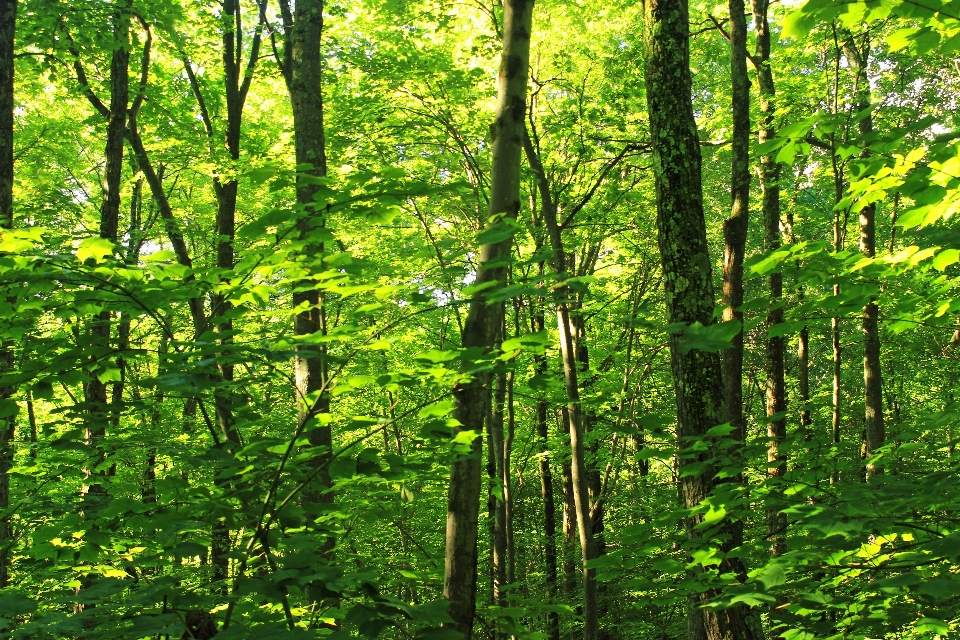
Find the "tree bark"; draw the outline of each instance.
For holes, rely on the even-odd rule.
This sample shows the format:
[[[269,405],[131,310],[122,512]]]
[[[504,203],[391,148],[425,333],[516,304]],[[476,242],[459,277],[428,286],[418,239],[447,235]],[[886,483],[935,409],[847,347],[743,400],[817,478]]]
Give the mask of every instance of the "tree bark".
[[[296,192],[300,218],[297,224],[300,239],[307,242],[305,255],[321,260],[326,246],[322,238],[326,224],[326,211],[315,198],[321,187],[318,181],[327,175],[327,162],[322,91],[323,75],[323,61],[321,53],[324,1],[320,0],[297,1],[291,13],[288,2],[283,0],[281,14],[291,18],[286,24],[285,56],[281,64],[290,96],[294,122],[295,149],[298,168]],[[310,444],[322,450],[313,463],[321,469],[305,499],[314,504],[331,504],[334,497],[330,490],[332,484],[328,469],[333,447],[332,429],[329,424],[305,425],[305,421],[319,414],[329,414],[331,407],[326,344],[315,347],[298,347],[294,361],[297,402],[299,409],[300,428],[309,427],[307,434]],[[315,280],[303,280],[298,283],[293,295],[293,305],[298,311],[294,320],[294,334],[300,336],[327,333],[325,296],[317,290]],[[322,264],[307,264],[308,271],[322,271]],[[334,540],[329,538],[326,544],[328,553],[332,548]]]
[[[581,574],[583,593],[584,640],[596,640],[599,630],[596,571],[587,567],[588,562],[596,557],[596,550],[588,484],[590,473],[586,466],[584,440],[584,418],[580,403],[578,350],[574,338],[574,330],[569,301],[576,295],[568,285],[553,287],[567,402],[565,413],[571,448],[571,480],[581,552]],[[561,282],[570,277],[561,229],[557,217],[557,206],[543,167],[530,136],[524,133],[524,146],[527,158],[536,176],[541,200],[541,213],[553,253],[553,269]]]
[[[476,607],[477,532],[481,476],[480,454],[483,425],[490,401],[490,373],[477,373],[458,382],[453,390],[454,416],[459,423],[458,432],[471,431],[474,436],[471,453],[456,460],[452,465],[448,496],[445,544],[444,597],[450,601],[448,612],[454,621],[446,626],[462,633],[466,640],[471,639]],[[515,220],[520,210],[520,165],[523,139],[533,0],[504,0],[503,47],[498,84],[498,98],[491,132],[493,136],[491,182],[488,223],[496,224],[503,220]],[[472,298],[462,334],[462,347],[489,353],[496,347],[496,340],[502,321],[502,305],[488,303],[486,294],[491,289],[480,289]],[[513,242],[512,236],[499,242],[484,244],[480,249],[475,286],[491,285],[494,290],[504,285]]]
[[[749,80],[747,73],[746,19],[743,0],[729,0],[730,20],[730,42],[732,111],[733,117],[731,182],[731,215],[723,222],[724,250],[722,299],[724,305],[723,320],[743,323],[742,305],[744,300],[743,281],[743,265],[749,219],[749,195],[751,178],[749,162],[750,112]],[[745,421],[743,409],[742,377],[744,348],[742,329],[732,338],[730,347],[722,352],[724,404],[728,421],[735,429],[733,436],[740,442],[745,441]]]
[[[548,413],[549,404],[545,401],[538,399],[535,407],[537,435],[539,447],[539,471],[543,508],[545,583],[545,602],[555,605],[558,591],[558,576],[556,530],[556,508],[549,446]],[[550,640],[560,640],[559,621],[559,614],[552,610],[547,616],[545,632]],[[539,355],[534,357],[537,375],[545,375],[549,369],[546,356]],[[533,331],[544,331],[545,321],[541,308],[534,311],[533,324]],[[539,275],[543,276],[542,262]]]
[[[107,118],[107,136],[105,148],[105,162],[99,230],[100,237],[116,243],[118,236],[124,145],[129,95],[129,3],[117,4],[111,19],[114,42],[110,71],[110,101]],[[84,488],[84,514],[94,519],[106,495],[106,488],[102,483],[104,472],[100,468],[105,458],[103,443],[109,418],[107,387],[94,373],[85,385],[84,396],[86,407],[84,430],[85,442],[92,452]],[[103,310],[94,316],[91,322],[91,346],[95,351],[108,349],[110,345],[111,323],[111,311]]]
[[[14,161],[13,139],[14,135],[14,55],[15,29],[18,5],[16,0],[0,0],[0,228],[11,229],[13,225],[13,195]]]
[[[488,431],[489,459],[488,473],[490,485],[489,506],[489,514],[492,522],[491,556],[491,567],[492,579],[491,590],[493,605],[506,606],[504,587],[507,583],[507,567],[506,556],[507,552],[506,507],[503,480],[503,465],[505,445],[504,425],[505,421],[504,405],[506,398],[507,381],[505,372],[499,372],[495,375],[494,390],[494,397]]]
[[[13,225],[13,191],[14,163],[13,144],[14,122],[14,49],[17,0],[0,0],[0,229],[11,229]],[[0,443],[0,513],[5,513],[10,503],[9,471],[13,464],[16,415],[16,406],[11,398],[15,392],[14,387],[0,387]],[[7,515],[0,518],[0,590],[8,586],[13,531]],[[10,372],[14,365],[14,344],[5,340],[0,345],[0,375]]]
[[[839,316],[831,316],[832,375],[832,392],[831,441],[837,451],[841,440],[841,388],[842,354],[840,320]],[[836,133],[830,133],[830,152],[834,190],[834,203],[839,203],[843,196],[844,186],[843,163],[839,160]],[[836,24],[833,24],[833,34],[835,47],[833,89],[833,112],[835,116],[839,114],[839,87],[842,50],[838,40]],[[843,212],[835,207],[833,223],[833,251],[838,254],[844,246],[847,226],[847,212]],[[833,287],[833,295],[837,298],[840,294],[840,284],[834,276]],[[835,468],[831,475],[831,484],[839,483],[839,471]]]
[[[875,463],[872,459],[885,442],[883,407],[882,372],[880,360],[879,309],[874,297],[863,308],[862,319],[865,416],[863,449],[866,462],[866,480],[882,472],[882,465]],[[871,102],[871,92],[867,71],[870,49],[869,35],[865,35],[862,47],[857,45],[852,35],[845,33],[843,48],[849,66],[855,77],[854,109],[859,119],[858,126],[861,142],[865,146],[860,158],[868,158],[870,154],[868,147],[873,129],[872,114],[868,112]],[[867,258],[874,258],[876,254],[876,203],[870,203],[862,208],[859,213],[860,251]]]
[[[768,424],[768,474],[775,479],[782,478],[786,472],[786,458],[780,448],[786,437],[786,418],[783,414],[786,410],[784,363],[784,337],[768,335],[773,327],[784,322],[784,314],[782,305],[783,287],[782,273],[777,269],[769,277],[770,305],[766,320],[767,333],[765,363],[766,382],[765,389]],[[752,6],[756,35],[756,52],[757,72],[760,89],[760,106],[761,118],[758,141],[761,145],[776,136],[774,121],[775,111],[775,88],[770,61],[771,44],[768,17],[769,0],[753,0]],[[769,252],[781,247],[780,194],[780,167],[773,156],[765,155],[761,157],[761,182],[764,230],[764,249]],[[776,556],[785,552],[786,516],[774,506],[768,513],[767,534],[772,554]],[[773,493],[778,493],[778,485],[774,485]]]
[[[691,80],[689,68],[689,14],[686,0],[646,0],[643,32],[645,75],[656,191],[658,240],[662,263],[669,322],[687,325],[697,322],[707,326],[711,323],[714,301],[711,268],[704,217],[701,178],[701,155],[692,105]],[[681,335],[671,333],[671,362],[677,406],[678,439],[685,444],[688,438],[702,439],[709,429],[725,421],[720,359],[717,354],[696,350],[682,351]],[[761,637],[749,622],[746,608],[734,607],[720,611],[705,611],[691,605],[689,621],[691,638],[705,637],[709,640],[750,640]],[[689,508],[695,507],[711,492],[714,472],[708,468],[704,472],[685,475],[681,479],[684,504]],[[701,516],[686,517],[687,536],[694,540],[703,534],[696,527],[702,520]],[[681,462],[683,466],[709,460],[709,453],[700,453]],[[713,595],[709,592],[695,597],[698,605]],[[734,568],[721,566],[721,572],[735,570]]]

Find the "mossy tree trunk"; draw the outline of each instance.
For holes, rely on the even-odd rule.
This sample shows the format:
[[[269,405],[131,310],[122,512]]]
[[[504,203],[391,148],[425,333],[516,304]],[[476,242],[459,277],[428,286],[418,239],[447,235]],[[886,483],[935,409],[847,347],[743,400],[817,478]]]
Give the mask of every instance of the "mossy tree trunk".
[[[711,262],[708,250],[703,205],[700,146],[692,106],[691,79],[689,68],[689,14],[686,0],[647,0],[644,7],[644,29],[643,33],[646,86],[656,192],[658,237],[669,322],[680,324],[711,324],[714,302]],[[677,407],[678,440],[681,444],[704,439],[709,429],[726,421],[719,354],[683,348],[682,334],[670,334],[671,362]],[[690,637],[711,640],[750,640],[761,637],[749,620],[749,611],[741,606],[718,611],[705,611],[697,607],[715,594],[709,591],[691,597],[689,626]],[[681,459],[681,490],[685,506],[692,508],[700,504],[714,488],[713,471],[710,466],[711,451]],[[685,523],[688,537],[695,541],[704,534],[696,527],[702,520],[702,516],[689,516]],[[707,468],[699,473],[682,474],[683,466],[706,462]],[[742,573],[742,566],[734,566],[728,558],[720,567],[721,572]],[[718,536],[730,536],[729,523],[718,532]]]

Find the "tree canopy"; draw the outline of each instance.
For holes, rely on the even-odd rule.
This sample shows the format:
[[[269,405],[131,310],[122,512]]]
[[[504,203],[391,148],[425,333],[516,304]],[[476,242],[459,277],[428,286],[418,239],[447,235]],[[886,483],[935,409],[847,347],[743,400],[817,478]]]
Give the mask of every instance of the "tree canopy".
[[[960,1],[951,0],[819,0],[714,4],[685,0],[294,0],[105,0],[0,0],[0,638],[288,638],[694,640],[957,637],[960,632],[960,240],[955,214],[960,208]]]

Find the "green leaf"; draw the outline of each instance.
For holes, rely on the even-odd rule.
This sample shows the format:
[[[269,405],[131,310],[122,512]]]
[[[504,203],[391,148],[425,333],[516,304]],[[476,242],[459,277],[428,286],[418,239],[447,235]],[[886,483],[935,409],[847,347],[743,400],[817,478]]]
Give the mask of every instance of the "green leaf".
[[[736,431],[736,427],[728,423],[714,426],[706,432],[706,436],[713,437],[720,437],[729,435],[735,431]]]
[[[81,241],[76,253],[78,261],[82,263],[87,261],[87,259],[92,259],[97,263],[102,263],[107,256],[113,256],[115,249],[115,244],[110,240],[98,237],[89,237]]]
[[[19,593],[10,593],[0,597],[0,616],[8,617],[23,616],[33,613],[39,607],[37,602]]]
[[[537,354],[543,354],[546,348],[550,343],[548,332],[545,330],[539,332],[527,334],[508,339],[502,342],[501,347],[502,351],[506,352],[521,351],[528,351]]]
[[[420,418],[445,417],[453,411],[453,399],[448,399],[431,404],[421,409],[418,414]]]
[[[955,579],[944,576],[938,576],[933,578],[922,581],[914,590],[939,600],[950,598],[960,595],[960,580]]]
[[[496,223],[488,227],[479,233],[476,238],[477,243],[481,245],[498,243],[513,237],[522,227],[521,223],[512,218],[503,218]]]
[[[685,354],[693,350],[699,350],[707,352],[717,352],[730,347],[731,340],[742,330],[742,324],[737,320],[722,322],[716,322],[706,326],[698,322],[688,325],[677,323],[672,324],[667,327],[667,332],[680,334],[678,349]]]
[[[938,254],[933,260],[933,266],[940,271],[944,271],[946,267],[959,261],[960,261],[960,250],[956,249],[946,249]]]
[[[753,577],[764,586],[765,589],[769,590],[775,587],[786,584],[787,574],[785,567],[778,563],[765,566],[756,573]]]

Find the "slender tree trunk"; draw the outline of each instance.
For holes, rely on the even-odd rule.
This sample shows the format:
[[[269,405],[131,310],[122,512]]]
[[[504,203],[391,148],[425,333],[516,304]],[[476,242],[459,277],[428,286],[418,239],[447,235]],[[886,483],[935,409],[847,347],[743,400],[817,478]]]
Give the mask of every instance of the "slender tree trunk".
[[[700,147],[693,113],[689,57],[688,7],[686,0],[646,0],[643,33],[646,84],[656,190],[658,238],[663,269],[668,315],[670,323],[711,323],[714,301],[711,271],[703,208]],[[671,334],[671,359],[677,405],[678,438],[684,443],[689,438],[703,438],[709,429],[725,421],[720,359],[716,354],[697,350],[681,351],[681,336]],[[760,637],[748,622],[749,612],[741,606],[719,611],[703,611],[691,606],[690,624],[691,638],[705,637],[709,640],[752,640]],[[688,509],[697,506],[712,490],[714,471],[707,469],[703,472],[682,477],[683,500]],[[687,535],[695,540],[703,534],[696,527],[702,516],[686,517]],[[684,467],[694,462],[708,462],[710,455],[705,452],[683,462]],[[709,592],[695,597],[702,603],[713,594]]]
[[[446,626],[463,634],[466,640],[471,639],[476,605],[478,512],[481,477],[480,459],[481,435],[490,402],[490,373],[479,373],[457,384],[453,390],[455,418],[459,421],[458,431],[474,433],[472,453],[453,462],[449,486],[445,545],[444,597],[450,601],[448,612],[454,621]],[[495,121],[491,128],[493,139],[489,219],[492,224],[501,224],[500,220],[515,220],[520,210],[520,165],[523,140],[533,0],[505,0],[503,4],[503,49],[499,77]],[[462,335],[462,347],[490,352],[494,349],[501,324],[502,305],[488,303],[486,294],[505,285],[507,273],[506,263],[511,257],[512,241],[512,237],[480,247],[475,286],[492,284],[492,288],[479,291],[471,300]]]
[[[99,234],[103,238],[115,243],[118,239],[124,145],[129,95],[129,3],[115,6],[112,22],[114,47],[111,58],[110,79],[110,102],[107,123],[107,134]],[[107,387],[94,373],[85,386],[85,401],[87,405],[84,429],[86,443],[91,451],[84,491],[84,512],[87,517],[94,519],[106,495],[106,487],[102,484],[104,471],[100,468],[105,459],[104,442],[109,415]],[[96,350],[110,348],[111,312],[103,309],[91,321],[91,346]]]
[[[558,576],[556,534],[556,511],[549,445],[548,416],[548,402],[538,399],[535,407],[537,435],[539,443],[539,470],[543,508],[545,583],[545,601],[550,604],[556,604],[558,589]],[[552,640],[560,640],[559,617],[558,612],[552,611],[547,615],[546,635]],[[535,363],[537,375],[545,375],[548,370],[547,356],[535,356]],[[543,331],[546,323],[541,309],[535,311],[533,326],[534,331]],[[541,277],[543,272],[541,263]]]
[[[510,370],[507,374],[506,405],[506,420],[501,467],[501,481],[503,489],[506,580],[508,585],[514,585],[516,581],[516,550],[514,536],[514,506],[512,484],[512,466],[511,461],[516,425],[516,420],[514,400],[514,392],[515,372]],[[506,604],[510,605],[512,598],[507,598]]]
[[[17,0],[0,0],[0,228],[11,229],[13,225],[13,200],[14,154],[13,144],[14,134],[14,55],[15,29],[18,5]]]
[[[751,176],[749,164],[750,110],[749,82],[746,64],[746,20],[743,0],[729,0],[733,124],[732,143],[731,190],[732,202],[730,215],[723,223],[724,246],[723,287],[723,320],[743,322],[743,264],[749,218],[749,196]],[[743,332],[739,331],[731,342],[731,346],[722,353],[724,404],[728,421],[735,429],[733,435],[740,442],[745,441],[745,422],[743,408],[742,372],[743,368]]]
[[[766,320],[767,332],[765,365],[766,379],[766,413],[768,420],[768,474],[777,480],[786,474],[786,459],[780,447],[786,436],[786,418],[782,415],[786,410],[784,364],[784,337],[768,335],[772,328],[785,320],[782,304],[783,288],[782,274],[778,269],[769,276],[770,306]],[[775,136],[775,89],[770,61],[770,29],[768,21],[769,0],[753,0],[754,25],[757,35],[755,59],[759,65],[757,72],[760,89],[760,104],[761,120],[758,141],[761,145]],[[761,156],[761,179],[764,231],[764,247],[767,252],[781,247],[780,194],[779,181],[781,168],[772,155]],[[781,555],[785,550],[786,516],[775,507],[768,512],[767,533],[773,555]],[[779,492],[775,484],[774,491]]]
[[[841,410],[840,406],[841,390],[842,356],[840,321],[839,316],[832,316],[831,322],[832,364],[832,395],[831,440],[835,450],[838,450],[841,439]],[[830,151],[834,186],[834,202],[838,203],[842,200],[844,178],[842,165],[838,159],[837,153],[836,134],[831,134],[830,139],[831,147]],[[833,253],[839,253],[845,244],[846,219],[839,209],[835,208],[833,224]],[[841,51],[836,41],[836,29],[834,25],[834,38],[837,49],[834,62],[833,111],[836,116],[838,112],[839,102],[840,64]],[[840,294],[840,285],[834,277],[833,294],[837,298]],[[831,476],[831,483],[837,483],[839,479],[839,472],[835,470]]]
[[[586,466],[584,440],[584,417],[580,403],[578,350],[574,338],[575,329],[570,308],[570,300],[574,298],[574,292],[567,286],[554,287],[554,301],[556,310],[567,402],[565,415],[570,438],[571,452],[571,480],[581,551],[581,573],[584,596],[583,600],[584,640],[595,640],[599,633],[599,624],[595,570],[587,568],[587,563],[596,557],[596,551],[589,493],[589,471]],[[541,201],[541,213],[553,253],[553,268],[561,282],[570,277],[561,229],[557,217],[557,207],[542,164],[529,135],[524,134],[524,146],[527,158],[537,178]]]
[[[882,373],[880,360],[879,307],[872,297],[864,307],[862,316],[864,389],[865,394],[864,453],[866,460],[866,480],[882,472],[882,465],[874,463],[872,459],[885,442],[883,407]],[[859,46],[848,32],[844,37],[843,50],[849,66],[855,76],[855,98],[854,109],[859,115],[859,132],[864,145],[869,144],[869,137],[873,131],[872,114],[864,113],[871,105],[871,92],[867,71],[870,49],[869,35],[865,35],[863,45]],[[876,203],[870,203],[862,208],[859,213],[860,249],[865,258],[873,258],[876,254]],[[865,148],[860,157],[867,159],[870,155],[869,150]]]
[[[568,602],[580,602],[577,593],[577,556],[578,520],[575,506],[573,485],[570,459],[564,459],[561,464],[563,501],[562,510],[562,561],[563,589]],[[561,411],[561,427],[566,428],[568,422],[565,406]]]
[[[11,229],[13,225],[13,192],[14,74],[14,47],[17,0],[0,0],[0,229]],[[16,418],[16,405],[11,398],[15,392],[14,387],[0,387],[0,444],[0,513],[5,513],[10,503],[9,471],[13,464],[14,452],[14,433]],[[8,586],[13,532],[7,515],[0,518],[0,590]],[[3,341],[0,345],[0,376],[11,371],[14,365],[14,344],[10,341]]]
[[[38,450],[38,425],[35,412],[32,391],[27,390],[26,395],[26,401],[28,421],[30,432],[30,456],[33,460],[37,460]]]
[[[243,31],[239,0],[222,0],[222,51],[226,112],[223,144],[229,162],[235,165],[240,159],[242,118],[245,101],[259,57],[262,24],[258,24],[252,39],[246,68],[241,70]],[[234,404],[238,396],[233,389],[234,366],[231,360],[233,321],[230,313],[232,306],[223,295],[215,293],[210,316],[217,319],[222,362],[219,367],[219,381],[222,386],[214,391],[214,403],[218,424],[222,437],[221,445],[229,453],[235,453],[242,440],[235,424]],[[216,220],[217,235],[216,263],[226,279],[230,278],[235,265],[235,232],[239,184],[232,170],[226,180],[216,176],[214,183],[218,206]],[[230,536],[228,523],[220,519],[214,525],[211,543],[211,555],[214,587],[226,595],[228,591]]]
[[[495,374],[494,397],[488,433],[489,447],[488,457],[490,462],[488,470],[490,481],[490,515],[492,522],[491,557],[492,581],[492,599],[495,606],[506,606],[506,601],[503,588],[507,581],[506,553],[507,549],[506,524],[506,508],[503,490],[503,462],[505,445],[504,426],[505,418],[504,409],[507,382],[505,372]]]
[[[800,434],[804,442],[809,442],[813,437],[811,412],[809,407],[810,397],[809,383],[810,379],[810,338],[809,329],[805,324],[799,334],[797,355],[798,359],[798,393],[800,404]],[[788,241],[792,244],[797,243],[792,212],[788,212],[787,219]],[[801,285],[797,292],[798,300],[802,303],[804,299],[804,291]]]

